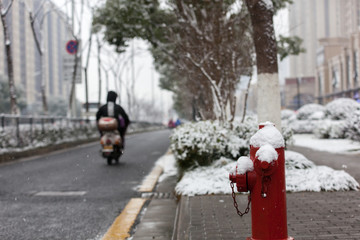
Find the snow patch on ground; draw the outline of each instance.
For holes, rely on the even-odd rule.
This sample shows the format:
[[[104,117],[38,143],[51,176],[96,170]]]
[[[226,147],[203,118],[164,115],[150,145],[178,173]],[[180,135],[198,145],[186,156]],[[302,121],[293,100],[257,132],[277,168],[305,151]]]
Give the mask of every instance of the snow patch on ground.
[[[176,162],[175,158],[173,154],[166,154],[157,160],[156,165],[158,165],[163,168],[163,172],[161,176],[159,177],[158,182],[161,182],[168,177],[172,176],[176,176],[178,171],[176,166]]]
[[[325,166],[318,166],[313,168],[307,169],[292,169],[290,170],[286,169],[286,190],[291,192],[310,191],[318,192],[323,191],[336,191],[356,189],[359,185],[356,180],[343,170],[335,170],[329,167]]]
[[[199,167],[191,171],[187,171],[182,178],[180,182],[176,185],[175,190],[177,194],[193,196],[196,195],[219,194],[231,194],[231,191],[229,177],[229,172],[236,167],[237,162],[225,158],[221,158],[213,163],[211,166],[205,167]]]
[[[330,191],[353,190],[359,188],[359,184],[356,180],[343,170],[335,170],[326,166],[317,166],[311,161],[301,154],[293,151],[285,151],[285,158],[286,190],[290,192],[312,191],[316,192],[323,191]],[[204,167],[199,167],[185,173],[180,182],[176,185],[175,190],[177,194],[193,196],[196,195],[219,194],[231,194],[229,175],[230,172],[236,169],[237,162],[226,158],[222,157],[210,166]],[[302,146],[324,151],[343,153],[353,152],[357,149],[360,153],[360,143],[344,139],[317,139],[313,134],[302,134],[300,135],[294,135],[295,145]],[[162,181],[168,177],[177,175],[177,168],[175,158],[173,154],[167,154],[160,158],[156,164],[160,165],[164,170],[162,175],[160,176],[159,181]]]
[[[353,153],[356,154],[360,153],[360,142],[356,142],[348,139],[320,139],[316,138],[313,134],[296,134],[292,136],[294,140],[294,145],[298,146],[305,147],[321,151],[324,151],[336,153],[345,153],[349,154]]]
[[[325,166],[317,166],[305,157],[302,154],[290,151],[285,151],[286,163],[286,189],[291,192],[308,191],[312,191],[316,192],[323,191],[333,191],[357,189],[359,185],[356,180],[344,171],[337,171]],[[231,194],[229,174],[236,166],[237,162],[231,160],[223,157],[207,167],[199,167],[191,171],[186,172],[180,182],[176,185],[175,190],[177,194],[193,196],[196,195],[219,194]]]
[[[329,167],[325,166],[317,166],[311,161],[301,154],[296,152],[290,151],[285,151],[285,157],[286,159],[285,164],[286,190],[292,192],[309,191],[313,191],[317,192],[322,191],[332,191],[351,190],[355,190],[359,187],[359,183],[351,176],[343,170],[335,170]]]

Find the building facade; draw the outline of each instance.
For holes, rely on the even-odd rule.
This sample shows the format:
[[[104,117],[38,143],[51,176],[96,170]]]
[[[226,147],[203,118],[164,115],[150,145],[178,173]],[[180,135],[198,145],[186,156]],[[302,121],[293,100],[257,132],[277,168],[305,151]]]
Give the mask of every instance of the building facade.
[[[68,100],[70,88],[70,81],[66,82],[64,78],[63,63],[67,54],[65,46],[66,42],[72,39],[71,30],[67,17],[61,12],[57,8],[50,0],[26,0],[22,1],[14,1],[6,17],[10,37],[13,60],[14,72],[14,83],[24,89],[25,94],[25,98],[28,108],[25,114],[34,113],[34,109],[41,109],[42,104],[41,87],[45,86],[46,95],[48,99],[55,98]],[[1,28],[0,35],[0,56],[4,56],[0,58],[0,75],[7,78],[7,64],[5,52],[2,24],[0,23]],[[29,11],[36,15],[35,26],[37,36],[42,46],[43,57],[42,58],[36,45],[30,23]],[[10,0],[4,0],[3,3],[6,7]]]
[[[325,104],[337,97],[356,97],[356,87],[358,67],[358,49],[357,45],[360,22],[360,0],[349,0],[345,1],[337,0],[296,0],[290,7],[289,14],[290,35],[295,35],[301,37],[304,41],[303,47],[306,47],[306,53],[290,57],[290,78],[315,77],[315,83],[313,93],[317,102]]]
[[[322,46],[318,52],[318,62],[316,72],[316,92],[315,94],[319,103],[327,103],[335,98],[346,97],[358,100],[360,87],[359,84],[359,62],[360,40],[360,32],[353,34],[348,38],[335,38],[321,39]]]
[[[285,79],[284,90],[284,100],[286,108],[295,110],[299,108],[303,105],[314,102],[315,98],[314,93],[315,82],[315,78],[313,77],[305,77],[299,78],[301,77],[297,78],[287,78]]]

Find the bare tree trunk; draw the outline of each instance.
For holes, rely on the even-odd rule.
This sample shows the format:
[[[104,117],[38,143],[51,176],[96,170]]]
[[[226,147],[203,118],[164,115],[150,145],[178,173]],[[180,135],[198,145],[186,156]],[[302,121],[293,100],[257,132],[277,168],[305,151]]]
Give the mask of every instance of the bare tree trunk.
[[[40,70],[41,78],[41,94],[42,98],[43,110],[44,114],[47,115],[48,111],[47,101],[46,92],[45,69],[44,59],[43,49],[41,48],[41,44],[36,34],[35,28],[34,23],[35,25],[35,19],[32,14],[32,12],[29,12],[30,23],[33,35],[36,45],[38,51],[40,56],[40,60],[41,72]],[[41,36],[41,40],[42,42],[42,38]]]
[[[272,1],[258,0],[245,0],[247,6],[250,14],[253,28],[253,37],[256,53],[258,77],[257,87],[258,93],[257,111],[258,115],[258,122],[272,121],[280,131],[281,128],[281,120],[280,111],[281,107],[280,98],[280,92],[278,76],[277,53],[277,48],[273,23],[273,17],[274,11]]]
[[[106,85],[106,92],[109,92],[109,76],[108,71],[110,70],[105,70],[104,68],[105,73]]]
[[[85,101],[86,113],[90,112],[89,111],[88,91],[88,70],[90,55],[92,43],[92,30],[90,30],[89,43],[88,51],[87,55],[86,62],[84,69],[85,79]]]
[[[75,87],[77,71],[78,67],[79,53],[78,48],[80,43],[76,37],[75,36],[75,41],[76,41],[78,46],[74,56],[75,58],[74,68],[72,76],[71,88],[70,93],[68,109],[68,116],[69,116],[73,115],[71,113],[74,100],[75,91]]]
[[[129,113],[133,115],[133,108],[135,104],[134,97],[135,99],[135,65],[134,61],[135,55],[134,44],[134,40],[131,44],[131,94],[128,94],[128,99],[130,100],[131,97],[131,101],[129,101]]]
[[[97,55],[98,59],[98,76],[99,86],[98,103],[98,107],[100,107],[101,103],[101,92],[102,88],[101,84],[102,86],[101,71],[101,45],[99,37],[97,35],[97,45],[98,57]]]
[[[6,16],[13,2],[13,0],[10,1],[9,5],[5,8],[4,8],[1,0],[0,1],[1,21],[2,21],[4,38],[5,44],[5,49],[7,60],[8,79],[9,85],[9,90],[11,109],[11,114],[18,114],[18,108],[17,103],[16,90],[14,80],[13,60],[12,56],[11,47],[11,43],[8,31],[8,28],[6,20]]]
[[[119,95],[119,99],[121,98],[121,92],[119,91],[118,80],[118,76],[116,72],[112,69],[111,68],[112,75],[113,73],[114,80],[115,90],[118,94]],[[119,100],[119,104],[120,104],[121,100]]]
[[[243,123],[245,119],[247,107],[247,103],[250,87],[251,85],[252,75],[251,73],[250,78],[248,82],[247,87],[244,98],[244,102],[243,113],[241,123]]]
[[[80,46],[80,42],[79,40],[81,36],[83,15],[84,11],[84,1],[82,0],[81,3],[80,18],[78,19],[78,23],[79,29],[77,34],[75,34],[75,28],[74,30],[75,24],[75,2],[73,1],[71,2],[72,10],[72,29],[71,29],[74,39],[77,43],[77,48],[75,53],[75,57],[74,70],[72,76],[71,87],[69,100],[68,115],[69,116],[73,115],[72,114],[72,107],[75,102],[75,91],[76,77],[78,69],[78,62],[82,53],[79,50]]]
[[[131,95],[131,91],[127,86],[126,91],[126,92],[128,100],[127,104],[128,106],[128,112],[130,116],[134,115],[132,113],[132,106]]]
[[[89,108],[88,93],[88,75],[87,77],[88,72],[88,68],[86,67],[84,67],[85,83],[85,112],[87,113],[89,112]]]

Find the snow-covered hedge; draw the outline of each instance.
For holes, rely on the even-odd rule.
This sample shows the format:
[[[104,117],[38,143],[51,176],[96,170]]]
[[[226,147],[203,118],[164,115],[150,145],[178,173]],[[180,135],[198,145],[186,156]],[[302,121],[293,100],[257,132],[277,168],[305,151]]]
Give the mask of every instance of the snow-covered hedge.
[[[347,138],[357,141],[360,141],[360,110],[356,110],[358,111],[353,112],[351,116],[345,121],[346,130],[345,134]]]
[[[334,120],[343,120],[349,118],[354,111],[360,110],[360,104],[354,100],[349,98],[340,98],[332,101],[325,106],[325,114],[327,118]]]
[[[326,119],[323,121],[321,121],[313,131],[316,136],[320,138],[328,138],[333,139],[344,138],[348,138],[353,140],[360,141],[360,104],[354,100],[349,98],[339,98],[341,99],[336,99],[329,103],[325,107],[325,115]]]
[[[314,131],[315,136],[319,138],[323,138],[328,139],[326,138],[335,139],[341,139],[345,138],[345,134],[347,130],[346,126],[345,121],[333,121],[328,119],[323,121],[322,120],[321,124],[318,124]]]
[[[282,134],[285,141],[285,148],[289,145],[293,144],[294,140],[293,141],[293,137],[294,131],[293,133],[292,127],[291,129],[288,125],[284,124],[282,126]]]
[[[309,191],[313,191],[317,192],[322,191],[333,191],[356,190],[359,188],[359,183],[351,176],[343,170],[335,170],[329,167],[325,166],[316,166],[313,162],[309,160],[301,154],[296,152],[290,151],[285,151],[285,162],[286,170],[285,168],[286,182],[286,190],[292,192]]]
[[[300,108],[296,114],[296,119],[293,119],[293,115],[291,110],[282,110],[282,123],[287,125],[292,129],[294,133],[314,133],[319,138],[328,138],[332,139],[347,138],[360,141],[360,122],[359,117],[360,113],[360,104],[354,100],[349,98],[339,98],[341,99],[336,99],[326,105],[325,107],[318,104],[307,104]]]
[[[307,133],[313,133],[314,131],[322,121],[320,120],[312,120],[306,119],[308,120],[296,120],[294,121],[290,124],[289,125],[294,132],[295,133],[300,133],[298,134]]]
[[[224,157],[235,160],[241,156],[249,153],[250,138],[258,131],[257,120],[252,117],[247,117],[244,123],[236,120],[231,123],[220,124],[218,121],[203,121],[192,123],[186,123],[175,129],[170,138],[171,142],[170,148],[174,154],[178,164],[181,170],[185,170],[200,166],[207,166],[221,157]],[[285,142],[290,141],[292,137],[292,133],[291,129],[283,129]]]
[[[223,126],[217,121],[201,121],[194,123],[186,123],[175,129],[170,138],[171,140],[171,148],[177,160],[178,164],[181,169],[187,169],[196,166],[203,166],[210,165],[214,160],[224,156],[234,159],[238,158],[242,154],[247,154],[248,148],[248,143],[245,139],[252,127],[248,126],[243,128],[243,127],[239,125],[233,129],[227,126]],[[237,131],[242,132],[241,137]]]
[[[288,125],[292,129],[294,133],[311,133],[316,129],[318,125],[324,117],[325,116],[324,112],[325,108],[321,105],[313,103],[311,104],[307,104],[301,107],[296,113],[296,117],[291,116],[289,111],[290,110],[284,109],[286,110],[282,110],[282,115],[286,115],[286,114],[290,115],[288,118],[282,118],[282,123]]]
[[[307,104],[298,109],[297,114],[297,119],[301,120],[305,120],[314,118],[313,114],[320,114],[316,112],[323,112],[325,111],[325,107],[319,104],[311,103],[313,104]]]
[[[288,109],[285,109],[281,110],[281,120],[284,121],[292,122],[293,121],[296,119],[296,115],[295,111]]]
[[[325,166],[317,166],[301,154],[296,152],[289,151],[285,151],[285,160],[286,190],[289,192],[312,191],[318,192],[323,191],[357,190],[359,183],[352,177],[343,170],[338,171]],[[180,195],[188,195],[225,194],[231,194],[231,189],[229,185],[229,172],[231,172],[237,163],[231,159],[223,157],[215,161],[209,167],[199,167],[190,171],[186,172],[175,188],[176,193]]]
[[[38,147],[53,145],[61,143],[68,142],[96,137],[98,136],[98,132],[95,123],[91,123],[87,124],[83,124],[80,126],[73,125],[47,124],[45,130],[40,126],[33,126],[33,128],[25,127],[21,128],[18,136],[15,128],[10,127],[6,128],[0,132],[0,154],[3,153],[17,151],[21,151]]]

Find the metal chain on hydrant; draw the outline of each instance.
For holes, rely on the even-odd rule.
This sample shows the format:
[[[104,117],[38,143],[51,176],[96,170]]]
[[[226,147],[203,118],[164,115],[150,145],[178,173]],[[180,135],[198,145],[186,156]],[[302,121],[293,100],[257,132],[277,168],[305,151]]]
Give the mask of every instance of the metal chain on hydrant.
[[[234,191],[234,183],[232,182],[230,182],[230,184],[232,191],[232,197],[234,202],[234,206],[236,210],[238,215],[241,217],[249,212],[250,208],[251,199],[251,195],[249,193],[248,199],[248,203],[246,208],[244,212],[243,213],[238,209],[238,205],[236,199],[236,195]]]

